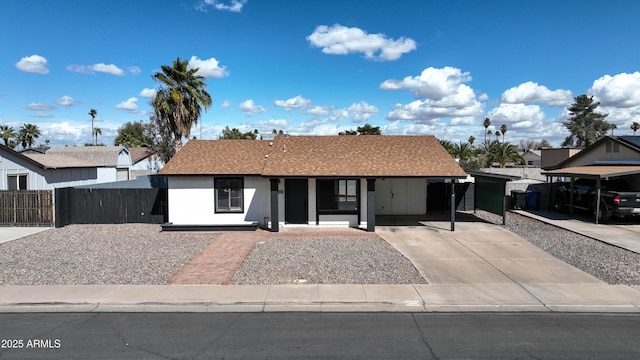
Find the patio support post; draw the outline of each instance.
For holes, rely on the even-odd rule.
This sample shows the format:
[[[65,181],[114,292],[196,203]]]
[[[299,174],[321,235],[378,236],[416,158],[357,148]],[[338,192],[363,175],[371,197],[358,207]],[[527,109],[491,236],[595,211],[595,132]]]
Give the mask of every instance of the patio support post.
[[[375,232],[375,212],[376,208],[375,189],[375,179],[366,179],[367,183],[367,232]]]
[[[569,191],[570,196],[569,213],[572,218],[574,214],[574,191],[575,193],[574,184],[574,178],[572,175],[570,178],[570,193]]]
[[[451,231],[455,231],[455,210],[456,212],[455,203],[455,179],[451,179],[451,202],[450,206],[451,210],[450,216],[451,226]]]
[[[278,211],[279,207],[278,200],[278,195],[279,179],[275,178],[270,179],[271,199],[271,232],[279,232],[279,224]]]
[[[596,201],[596,207],[595,224],[597,224],[599,223],[598,219],[601,208],[600,209],[601,191],[601,180],[599,177],[596,181],[597,196]]]

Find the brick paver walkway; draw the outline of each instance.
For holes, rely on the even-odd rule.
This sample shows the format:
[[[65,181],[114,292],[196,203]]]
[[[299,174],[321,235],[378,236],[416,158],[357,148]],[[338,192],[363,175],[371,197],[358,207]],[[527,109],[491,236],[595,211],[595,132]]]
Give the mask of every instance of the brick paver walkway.
[[[196,284],[219,285],[232,285],[232,278],[256,243],[270,239],[297,238],[378,238],[377,234],[364,231],[359,229],[347,228],[294,227],[291,228],[281,228],[279,233],[273,233],[266,230],[222,232],[216,235],[212,243],[197,255],[169,280],[167,284]]]

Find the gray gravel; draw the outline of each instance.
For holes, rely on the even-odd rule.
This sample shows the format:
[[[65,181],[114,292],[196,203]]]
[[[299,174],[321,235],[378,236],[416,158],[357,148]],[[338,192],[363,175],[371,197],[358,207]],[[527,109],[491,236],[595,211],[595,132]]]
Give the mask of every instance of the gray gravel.
[[[212,234],[174,234],[160,233],[160,225],[140,224],[74,225],[48,230],[0,245],[0,285],[72,285],[95,284],[164,284],[192,258],[214,240]]]
[[[507,215],[505,228],[549,253],[555,257],[593,276],[610,284],[640,285],[640,254],[604,243],[518,214],[508,212]],[[483,211],[477,211],[476,216],[490,222],[502,224],[502,217]]]
[[[271,239],[256,245],[233,278],[234,284],[287,284],[300,283],[323,284],[417,284],[426,283],[412,263],[385,241],[379,238],[363,239]]]

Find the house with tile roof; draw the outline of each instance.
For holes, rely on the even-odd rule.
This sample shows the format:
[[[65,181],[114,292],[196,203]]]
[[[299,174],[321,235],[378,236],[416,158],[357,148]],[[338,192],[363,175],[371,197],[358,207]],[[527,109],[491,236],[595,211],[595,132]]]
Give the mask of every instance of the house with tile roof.
[[[171,159],[159,173],[168,177],[168,200],[169,224],[162,228],[171,229],[207,228],[261,225],[277,232],[280,226],[299,225],[320,225],[361,227],[373,232],[376,215],[425,215],[428,211],[429,181],[452,182],[467,177],[465,173],[434,136],[399,136],[379,135],[357,136],[298,136],[278,135],[272,140],[191,140]]]

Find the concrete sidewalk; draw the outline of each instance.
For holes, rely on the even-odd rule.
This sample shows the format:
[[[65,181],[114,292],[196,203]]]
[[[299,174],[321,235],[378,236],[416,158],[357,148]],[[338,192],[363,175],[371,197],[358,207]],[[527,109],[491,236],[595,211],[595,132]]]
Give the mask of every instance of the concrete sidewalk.
[[[328,312],[613,312],[640,313],[640,287],[599,284],[532,285],[522,286],[515,284],[436,284],[432,285],[245,285],[241,286],[209,285],[174,285],[152,286],[137,285],[73,286],[0,286],[0,312],[288,312],[295,311]]]

